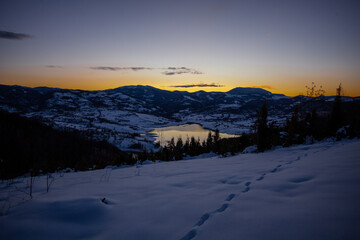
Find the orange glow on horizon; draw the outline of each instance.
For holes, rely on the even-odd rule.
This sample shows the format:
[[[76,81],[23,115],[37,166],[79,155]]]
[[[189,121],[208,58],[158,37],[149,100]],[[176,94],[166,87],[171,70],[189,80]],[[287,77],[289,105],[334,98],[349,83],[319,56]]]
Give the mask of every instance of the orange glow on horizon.
[[[262,81],[257,78],[244,78],[216,76],[211,77],[205,76],[199,76],[195,82],[193,76],[179,76],[139,75],[141,74],[133,75],[129,74],[125,75],[116,74],[112,72],[86,71],[70,71],[64,72],[60,70],[58,74],[50,73],[45,71],[36,73],[30,72],[0,72],[0,84],[9,85],[18,85],[30,87],[37,87],[42,86],[58,88],[86,90],[103,90],[116,88],[129,85],[148,85],[157,88],[170,91],[181,91],[194,92],[198,91],[215,92],[226,92],[234,88],[239,87],[262,88],[273,93],[283,94],[287,96],[306,95],[306,86],[310,86],[313,81],[318,86],[322,85],[326,96],[335,95],[335,91],[339,83],[335,77],[332,78],[325,76],[315,78],[310,76],[295,76],[269,77]],[[343,85],[345,95],[355,97],[360,95],[360,86],[354,77],[351,82]],[[219,85],[219,87],[172,87],[180,85],[196,85],[200,84],[205,85],[204,83]],[[216,79],[223,79],[223,82]]]

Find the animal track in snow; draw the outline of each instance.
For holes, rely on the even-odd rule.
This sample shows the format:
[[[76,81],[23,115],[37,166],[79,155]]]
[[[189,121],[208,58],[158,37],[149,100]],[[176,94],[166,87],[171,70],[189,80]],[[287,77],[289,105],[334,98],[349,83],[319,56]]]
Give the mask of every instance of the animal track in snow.
[[[313,179],[313,177],[311,176],[307,176],[303,177],[300,177],[291,179],[290,182],[297,183],[301,183],[309,181]]]
[[[278,170],[282,165],[281,164],[277,166],[277,167],[270,171],[270,173],[274,173],[278,171]]]
[[[263,180],[266,174],[267,173],[263,173],[261,176],[256,179],[256,181],[260,181]]]
[[[202,225],[209,219],[210,215],[211,214],[207,213],[205,214],[201,217],[196,225],[197,226],[201,226]]]
[[[179,240],[190,240],[194,238],[197,234],[197,231],[194,229],[190,231],[182,238]]]
[[[228,195],[228,196],[225,201],[230,201],[237,195],[233,194],[232,194]]]
[[[249,187],[251,183],[252,182],[246,182],[245,184],[246,188],[242,191],[244,193],[249,191],[250,189],[250,187]]]
[[[190,240],[196,237],[197,233],[197,229],[207,222],[207,221],[215,215],[223,212],[229,207],[229,203],[223,203],[220,208],[219,208],[214,211],[207,213],[203,214],[198,221],[190,231],[183,237],[179,240]],[[238,184],[242,182],[234,180],[235,176],[233,176],[220,180],[221,183],[226,184]],[[270,171],[266,173],[261,174],[255,181],[259,181],[263,180],[267,173],[275,173],[283,166],[280,164]],[[289,181],[296,183],[300,183],[311,180],[313,178],[311,177],[304,177],[300,178],[295,178]],[[251,181],[249,181],[244,184],[245,185],[245,189],[240,192],[245,193],[246,193],[251,190],[250,189]],[[229,194],[225,200],[225,202],[229,202],[233,200],[235,198],[236,194],[232,193],[230,194]],[[302,158],[299,155],[295,160],[287,162],[286,164],[291,164],[296,161],[298,161]]]
[[[197,228],[198,228],[204,224],[209,218],[218,213],[222,213],[223,212],[228,208],[229,204],[225,203],[221,206],[221,207],[210,213],[206,213],[201,216],[201,217],[191,230],[183,237],[179,240],[190,240],[194,238],[197,234]],[[230,194],[226,200],[227,201],[231,201],[231,199],[235,197],[235,194]]]
[[[212,216],[217,213],[219,213],[223,212],[228,208],[229,204],[226,203],[221,206],[221,207],[214,211],[210,213],[205,213],[199,220],[195,225],[193,229],[188,232],[181,240],[189,240],[194,238],[197,234],[197,232],[196,228],[200,227],[201,226]],[[230,194],[227,199],[227,201],[230,201],[235,195],[236,194]],[[232,198],[229,200],[228,200],[230,196]]]
[[[223,204],[220,208],[215,211],[219,213],[222,212],[223,212],[228,208],[229,204]]]

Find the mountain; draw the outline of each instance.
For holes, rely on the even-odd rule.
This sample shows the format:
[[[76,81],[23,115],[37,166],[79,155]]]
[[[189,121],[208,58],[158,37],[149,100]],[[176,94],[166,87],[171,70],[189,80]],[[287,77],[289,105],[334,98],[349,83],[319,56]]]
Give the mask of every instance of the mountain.
[[[152,146],[153,137],[146,133],[157,127],[187,123],[198,123],[207,128],[219,130],[228,133],[240,134],[244,131],[250,131],[256,112],[266,99],[268,106],[270,120],[281,124],[292,113],[294,106],[301,104],[307,109],[316,107],[318,111],[329,112],[334,97],[327,97],[312,99],[303,96],[291,97],[280,94],[274,94],[261,88],[235,88],[227,92],[210,92],[200,91],[191,93],[184,91],[167,91],[148,86],[127,86],[100,91],[90,91],[40,87],[33,88],[17,86],[0,85],[0,108],[12,112],[17,112],[24,116],[39,119],[44,123],[60,129],[76,129],[88,132],[90,136],[103,140],[107,140],[123,150],[131,149],[136,146]],[[344,97],[345,101],[360,102],[358,98]]]
[[[272,93],[263,89],[259,88],[246,88],[238,87],[233,89],[227,92],[232,95],[259,95],[268,96],[272,95]]]
[[[291,105],[296,99],[277,94],[273,94],[263,89],[255,88],[236,88],[226,92],[210,92],[200,91],[192,93],[184,91],[168,91],[159,89],[149,86],[127,86],[101,91],[88,91],[41,87],[34,88],[0,85],[0,107],[7,109],[11,109],[25,113],[44,111],[80,111],[100,109],[117,110],[123,110],[140,113],[149,113],[153,115],[180,120],[184,117],[181,113],[213,114],[215,112],[219,114],[242,114],[251,112],[260,107],[265,99],[268,101],[270,110],[275,107],[277,112],[281,111],[285,113],[291,110]]]

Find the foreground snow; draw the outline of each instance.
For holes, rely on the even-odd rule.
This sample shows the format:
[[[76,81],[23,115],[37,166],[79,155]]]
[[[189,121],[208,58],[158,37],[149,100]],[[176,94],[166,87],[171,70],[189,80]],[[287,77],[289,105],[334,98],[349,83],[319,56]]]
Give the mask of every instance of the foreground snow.
[[[210,158],[148,164],[139,167],[119,168],[85,172],[69,173],[55,179],[49,193],[46,193],[46,177],[36,178],[34,195],[33,199],[8,209],[5,215],[0,217],[0,239],[200,239],[360,239],[360,140],[339,142],[329,142],[279,149],[260,154],[244,154],[227,158],[214,157]],[[4,206],[11,201],[21,203],[20,190],[22,184],[20,180],[9,185],[1,183],[0,203]]]

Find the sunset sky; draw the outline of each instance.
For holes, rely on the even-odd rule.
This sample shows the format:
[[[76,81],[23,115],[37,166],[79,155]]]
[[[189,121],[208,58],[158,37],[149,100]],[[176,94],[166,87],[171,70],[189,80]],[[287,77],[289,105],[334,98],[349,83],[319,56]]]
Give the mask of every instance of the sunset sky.
[[[140,0],[123,1],[101,0],[8,0],[0,0],[0,84],[31,86],[43,86],[91,90],[99,90],[128,85],[149,85],[166,90],[207,91],[227,91],[235,87],[261,87],[275,93],[281,93],[291,96],[307,93],[305,86],[315,82],[317,86],[322,85],[327,95],[333,95],[337,86],[342,83],[346,95],[360,96],[360,1],[335,0],[274,0],[201,1],[193,0],[174,1]]]

